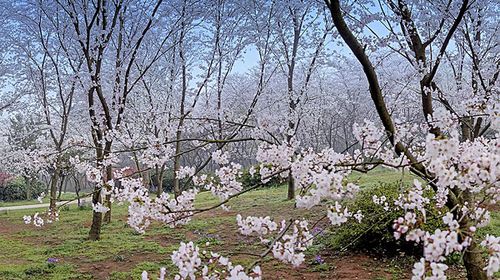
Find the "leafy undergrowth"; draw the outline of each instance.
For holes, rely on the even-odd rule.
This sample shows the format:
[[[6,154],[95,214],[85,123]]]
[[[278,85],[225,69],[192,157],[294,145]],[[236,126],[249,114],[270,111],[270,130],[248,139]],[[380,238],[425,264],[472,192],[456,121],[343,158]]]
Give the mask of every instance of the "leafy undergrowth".
[[[175,271],[169,257],[172,251],[178,247],[180,241],[194,241],[202,248],[230,256],[233,262],[248,266],[256,260],[256,256],[267,249],[256,239],[238,235],[235,217],[238,212],[244,215],[269,215],[277,219],[304,217],[313,221],[324,215],[323,208],[318,207],[311,211],[295,210],[293,202],[285,200],[287,189],[283,186],[251,191],[230,202],[231,210],[226,212],[219,209],[199,214],[187,225],[173,229],[154,223],[144,235],[136,234],[126,223],[126,206],[113,206],[113,221],[102,228],[102,240],[95,242],[86,240],[90,224],[91,208],[78,209],[75,205],[64,208],[61,213],[59,222],[44,226],[41,230],[22,223],[22,215],[33,214],[34,210],[22,210],[0,213],[0,279],[140,279],[140,275],[143,270],[156,274],[160,267],[166,267],[171,276]],[[361,252],[339,253],[313,247],[307,255],[306,263],[298,268],[273,260],[270,255],[262,266],[264,279],[407,279],[414,259],[407,256],[388,258]],[[218,202],[207,193],[201,193],[197,199],[196,207],[204,207],[213,205]],[[497,212],[492,214],[493,222],[489,228],[482,230],[483,233],[500,234],[500,217]],[[391,178],[378,176],[353,178],[363,180],[368,185],[377,184],[379,179],[388,180],[397,180],[395,175]]]

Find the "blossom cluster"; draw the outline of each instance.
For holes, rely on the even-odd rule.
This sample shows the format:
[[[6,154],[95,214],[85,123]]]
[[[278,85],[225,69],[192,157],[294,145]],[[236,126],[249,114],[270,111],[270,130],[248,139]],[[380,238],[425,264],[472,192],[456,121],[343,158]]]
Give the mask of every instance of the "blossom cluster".
[[[281,239],[275,242],[273,246],[272,250],[274,257],[284,262],[290,263],[296,267],[303,263],[305,258],[304,252],[307,248],[311,246],[313,242],[313,236],[310,232],[308,228],[308,223],[305,219],[301,221],[297,220],[293,222],[291,234],[284,234]],[[283,223],[281,231],[285,230]]]
[[[296,220],[287,225],[286,221],[282,219],[279,231],[279,233],[271,244],[274,257],[286,263],[290,263],[294,266],[298,266],[303,263],[305,257],[304,252],[313,242],[313,237],[308,228],[308,222],[305,220],[300,221]],[[269,243],[270,239],[265,239],[264,237],[278,230],[278,224],[269,217],[257,217],[249,216],[244,219],[239,213],[236,217],[240,233],[247,236],[255,233],[260,239],[262,243]],[[292,228],[291,233],[286,233],[289,229],[290,226]]]
[[[77,156],[69,158],[69,162],[76,168],[77,172],[85,174],[88,181],[92,183],[102,184],[102,173],[98,168],[94,167],[87,162],[85,161],[81,161],[81,159]]]
[[[114,177],[119,179],[119,187],[115,185],[112,181],[108,182],[112,188],[108,192],[103,189],[103,193],[110,193],[112,201],[116,201],[120,204],[125,202],[129,203],[128,210],[129,215],[128,220],[128,224],[138,232],[143,233],[153,220],[164,223],[171,227],[174,227],[189,222],[193,213],[194,206],[193,205],[195,197],[198,192],[198,189],[191,189],[187,191],[183,191],[179,196],[174,197],[167,193],[163,193],[158,197],[151,197],[149,192],[143,182],[142,178],[132,178],[123,176],[121,169],[114,172]]]
[[[162,143],[160,139],[150,139],[146,149],[139,155],[139,160],[148,167],[162,166],[164,164],[173,156],[174,152],[174,148],[170,145],[166,145]]]
[[[42,192],[42,194],[41,192],[37,198],[37,200],[39,203],[43,203],[43,198],[45,198],[46,194],[45,196],[45,192]]]
[[[397,239],[408,232],[406,239],[419,242],[424,232],[416,227],[418,221],[426,222],[426,207],[430,202],[429,198],[424,196],[424,188],[419,180],[415,179],[413,182],[413,187],[408,190],[407,194],[400,194],[398,198],[394,202],[395,209],[401,209],[405,211],[405,215],[397,219],[393,222],[394,236]],[[379,199],[374,198],[374,202]]]
[[[171,256],[171,260],[178,269],[178,273],[174,277],[175,280],[188,279],[195,280],[193,279],[232,280],[261,280],[261,270],[259,266],[253,267],[251,273],[246,273],[243,266],[239,265],[234,265],[228,258],[213,252],[208,252],[204,250],[200,251],[200,248],[192,242],[187,243],[181,242],[179,249],[173,252]],[[163,267],[160,271],[160,279],[165,279],[166,270]],[[143,280],[148,280],[148,272],[143,272],[142,277]]]
[[[249,216],[244,219],[242,217],[239,213],[236,218],[239,228],[239,232],[244,235],[249,235],[255,232],[260,236],[266,235],[277,230],[278,228],[278,224],[271,220],[270,216],[262,217],[255,217]]]
[[[335,206],[331,206],[327,213],[327,216],[331,222],[333,226],[338,226],[346,222],[347,222],[348,218],[352,217],[354,215],[350,212],[349,212],[347,207],[346,206],[342,212],[342,207],[338,201],[335,201]]]
[[[147,194],[137,196],[128,202],[130,203],[128,210],[129,214],[128,220],[128,224],[142,234],[152,221],[158,221],[167,225],[172,228],[176,226],[188,223],[190,221],[193,214],[193,205],[195,197],[198,192],[195,188],[190,190],[182,192],[178,197],[170,197],[172,196],[164,192],[160,197],[154,198],[150,198],[147,191],[139,192],[137,194]]]
[[[230,196],[237,194],[243,190],[243,184],[239,180],[243,174],[241,165],[233,162],[226,161],[228,155],[220,155],[221,158],[217,158],[222,166],[215,171],[215,176],[208,176],[204,174],[200,176],[194,176],[193,181],[196,186],[201,187],[209,191],[216,197],[221,201],[227,200]],[[223,209],[227,210],[230,208],[226,205],[222,205]]]
[[[51,211],[50,208],[48,212],[44,214],[40,214],[39,212],[36,212],[33,216],[29,215],[25,215],[23,216],[23,220],[25,224],[29,224],[33,223],[34,226],[38,227],[42,227],[45,223],[49,224],[59,220],[59,213],[56,211]],[[45,219],[41,216],[44,215]]]
[[[180,168],[176,173],[178,179],[182,179],[193,176],[195,173],[195,168],[193,167],[183,166],[185,167],[180,167]]]
[[[383,205],[383,207],[385,211],[388,211],[390,207],[389,206],[388,202],[385,196],[381,195],[383,196],[378,197],[377,195],[373,195],[372,200],[375,204],[379,205]]]
[[[27,215],[23,216],[23,221],[24,219],[25,224],[30,224],[32,221],[34,226],[39,227],[40,227],[44,225],[44,222],[43,218],[41,218],[38,212],[34,214],[33,217],[29,215]]]
[[[489,256],[488,260],[487,265],[484,269],[485,269],[488,276],[491,277],[497,272],[500,271],[500,237],[496,237],[491,235],[487,235],[483,241],[481,242],[481,246],[485,247],[487,250]]]
[[[229,156],[227,152],[223,152],[222,150],[216,150],[216,151],[212,153],[212,158],[214,161],[216,163],[220,165],[225,165],[229,163]]]
[[[260,145],[257,151],[256,156],[256,160],[261,163],[260,168],[260,174],[263,183],[269,182],[271,175],[282,170],[285,170],[289,168],[291,164],[295,149],[291,146],[284,143],[279,145]],[[280,172],[279,176],[283,178],[288,177],[288,172]]]
[[[373,122],[368,120],[364,120],[364,124],[360,125],[356,123],[353,126],[353,134],[355,138],[360,144],[363,150],[369,150],[375,152],[380,147],[382,143],[380,139],[383,137],[383,130],[379,129]]]
[[[464,191],[468,191],[474,194],[484,191],[488,196],[486,197],[488,202],[495,203],[500,199],[500,173],[500,139],[492,139],[478,138],[473,141],[459,142],[459,138],[453,137],[442,139],[437,139],[430,135],[426,138],[426,151],[425,158],[427,167],[429,171],[435,174],[436,178],[438,205],[442,206],[446,203],[447,195],[450,190],[455,188]]]
[[[430,268],[431,275],[428,277],[426,277],[426,262],[424,258],[421,258],[420,261],[415,263],[412,272],[413,273],[412,280],[419,280],[423,279],[428,280],[444,280],[446,279],[445,272],[448,268],[449,267],[445,264],[432,262],[428,265],[428,268]]]
[[[296,207],[309,209],[319,204],[324,199],[330,199],[336,201],[346,198],[352,197],[358,192],[359,188],[355,183],[346,183],[344,179],[351,173],[351,170],[344,166],[352,163],[352,158],[348,155],[341,154],[336,152],[332,149],[326,149],[316,153],[311,150],[304,151],[293,163],[291,167],[293,179],[296,187],[302,193],[296,197]]]

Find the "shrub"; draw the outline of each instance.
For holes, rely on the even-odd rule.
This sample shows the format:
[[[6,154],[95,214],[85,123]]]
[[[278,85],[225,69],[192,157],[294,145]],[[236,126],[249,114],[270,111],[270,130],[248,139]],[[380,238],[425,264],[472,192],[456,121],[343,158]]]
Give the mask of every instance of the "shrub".
[[[254,166],[255,170],[255,174],[253,176],[249,174],[249,169],[244,169],[243,172],[242,176],[240,179],[240,181],[245,189],[253,186],[257,184],[261,183],[260,169],[260,165],[256,165]],[[270,187],[282,184],[287,179],[280,178],[280,176],[274,176],[272,179],[263,185],[265,187]]]
[[[162,190],[163,192],[172,193],[174,189],[174,174],[172,170],[169,170],[164,172],[162,179]],[[152,184],[150,190],[151,192],[155,192],[157,191],[157,187],[154,182],[156,182],[156,178],[157,174],[153,173],[151,176],[151,180]],[[186,179],[181,179],[179,183],[181,187],[186,183]]]
[[[167,171],[163,176],[162,184],[162,188],[164,192],[167,192],[172,193],[174,190],[174,175],[173,171]],[[186,184],[186,178],[179,180],[179,184],[181,188]]]
[[[40,181],[34,180],[31,181],[31,184],[28,185],[25,179],[21,177],[17,177],[9,181],[2,186],[0,186],[0,201],[9,201],[31,199],[36,199],[45,189],[44,185]],[[31,194],[29,198],[27,197],[28,191],[28,186],[30,189],[29,193]]]
[[[14,177],[7,173],[1,172],[0,173],[0,187],[4,187],[8,182],[14,178]]]
[[[401,209],[397,211],[393,210],[385,211],[381,205],[376,205],[371,198],[375,195],[379,196],[385,196],[390,205],[402,193],[409,187],[407,186],[402,188],[399,183],[380,183],[378,186],[362,189],[355,199],[346,204],[350,211],[354,212],[361,210],[364,216],[360,224],[355,219],[351,219],[346,223],[329,231],[319,238],[319,242],[326,247],[336,251],[342,249],[369,250],[377,252],[390,253],[395,253],[399,251],[403,251],[407,253],[415,253],[420,252],[421,248],[417,246],[412,242],[407,242],[402,238],[398,240],[394,239],[392,226],[395,219],[405,215]],[[427,222],[423,229],[433,231],[437,228],[442,227],[442,222],[432,217],[437,217],[438,210],[434,207],[430,207],[427,213]],[[431,197],[433,192],[427,191],[426,196]]]

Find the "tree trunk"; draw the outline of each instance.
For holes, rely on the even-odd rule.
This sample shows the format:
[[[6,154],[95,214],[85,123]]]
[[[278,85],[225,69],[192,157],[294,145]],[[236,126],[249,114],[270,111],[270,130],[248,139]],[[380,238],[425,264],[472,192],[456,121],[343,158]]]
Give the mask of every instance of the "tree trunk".
[[[291,171],[288,177],[288,188],[287,199],[290,200],[294,199],[295,197],[295,190],[293,177],[291,173]]]
[[[186,23],[184,18],[186,10],[186,3],[184,0],[182,11],[181,31],[178,46],[179,44],[179,55],[181,62],[181,77],[182,81],[181,98],[180,109],[179,111],[180,115],[179,122],[177,127],[176,136],[176,142],[174,160],[173,181],[173,190],[176,198],[180,193],[180,181],[177,175],[177,172],[180,168],[180,155],[181,145],[180,141],[182,136],[182,128],[184,121],[188,114],[185,113],[185,102],[187,94],[187,70],[186,63],[184,55],[184,48],[183,50]]]
[[[50,188],[52,177],[53,176],[49,176],[49,177],[48,181],[46,185],[45,192],[46,194],[50,193]]]
[[[56,169],[53,174],[51,179],[50,186],[50,201],[49,210],[54,210],[54,212],[56,208],[56,204],[57,198],[56,200],[57,190],[57,185],[59,177],[59,169]]]
[[[487,276],[484,270],[485,265],[481,249],[478,245],[476,241],[473,236],[470,246],[465,250],[463,257],[463,261],[467,272],[467,280],[486,280]],[[461,193],[461,203],[456,206],[466,204],[473,205],[474,201],[472,198],[472,194],[468,191],[464,191],[466,192]],[[470,228],[473,224],[467,216],[461,218],[459,224],[461,229],[465,231]],[[455,219],[460,220],[458,219],[465,214],[459,212],[458,213],[454,213]]]
[[[176,135],[176,144],[175,149],[173,177],[174,179],[173,186],[173,190],[176,197],[180,194],[180,181],[177,175],[177,171],[179,171],[180,167],[180,154],[181,146],[180,148],[181,142],[180,144],[181,134],[180,126],[179,128]]]
[[[101,227],[102,223],[102,213],[100,212],[93,211],[92,221],[91,228],[89,234],[89,239],[93,241],[100,240]],[[100,202],[100,193],[101,193],[97,186],[96,186],[94,190],[95,191],[92,197],[92,204],[96,204]]]
[[[111,201],[111,195],[109,194],[108,193],[105,197],[104,206],[105,206],[110,209],[105,213],[103,222],[106,223],[110,223],[111,221],[111,206],[112,208]]]
[[[463,257],[464,265],[466,269],[467,273],[467,280],[486,280],[488,279],[484,269],[485,265],[482,255],[481,250],[475,241],[473,240],[470,246],[466,250]]]
[[[156,166],[155,171],[156,173],[154,179],[154,183],[157,188],[157,197],[161,197],[160,196],[163,192],[162,180],[163,170],[163,166],[161,169]]]
[[[63,184],[64,182],[64,176],[61,176],[60,179],[59,186],[58,195],[58,199],[62,198],[61,197]]]
[[[103,221],[103,216],[101,212],[93,211],[92,221],[91,228],[89,234],[89,239],[94,241],[100,239],[100,234]],[[94,205],[101,202],[101,188],[107,187],[107,181],[111,178],[112,168],[113,167],[109,166],[105,167],[105,173],[102,179],[103,186],[95,185],[92,199]],[[97,166],[101,171],[103,167],[103,160],[110,154],[112,142],[106,141],[105,146],[99,146],[96,150]],[[111,218],[111,214],[110,201],[109,200],[110,196],[106,195],[107,201],[103,204],[108,207],[109,204],[109,211],[108,218],[109,222]],[[94,142],[98,145],[98,140]]]
[[[288,183],[287,200],[291,200],[295,198],[295,187],[293,177],[291,171],[289,171],[288,179]],[[296,129],[296,126],[294,122],[290,120],[289,123],[289,130],[287,136],[286,136],[288,145],[289,144],[290,146],[292,141],[293,136],[290,133]],[[295,103],[291,102],[290,105],[291,112],[294,112],[296,105]]]
[[[80,193],[79,195],[80,191],[80,184],[77,178],[76,177],[72,178],[74,179],[75,187],[75,191],[77,198],[77,203],[78,207],[79,207],[83,206],[81,204]]]
[[[111,206],[112,208],[111,201],[111,194],[106,194],[105,199],[104,206],[105,206],[110,209],[105,213],[104,218],[104,223],[110,223],[111,221]],[[106,166],[106,182],[112,179],[112,166],[108,166],[107,168]],[[110,190],[110,186],[106,183],[105,186],[108,190]]]

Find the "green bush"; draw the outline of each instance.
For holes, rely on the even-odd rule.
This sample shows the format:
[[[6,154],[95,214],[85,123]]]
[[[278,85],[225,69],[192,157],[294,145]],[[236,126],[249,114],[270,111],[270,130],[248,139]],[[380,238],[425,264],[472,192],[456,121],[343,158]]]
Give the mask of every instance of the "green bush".
[[[32,199],[36,199],[45,189],[44,185],[40,181],[32,180],[29,185],[23,177],[17,177],[8,181],[4,186],[0,186],[0,201],[10,201]],[[30,197],[27,197],[28,193],[30,194]]]
[[[256,165],[254,166],[255,170],[255,174],[253,176],[249,173],[249,169],[244,169],[243,172],[242,176],[240,179],[240,181],[245,189],[256,185],[257,184],[261,183],[260,169],[260,165]],[[271,180],[264,184],[265,187],[269,187],[279,185],[283,183],[286,179],[284,179],[279,176],[274,176]]]
[[[162,190],[165,192],[173,192],[174,186],[174,175],[172,171],[168,171],[163,175],[162,182]],[[156,173],[155,175],[152,176],[156,176]]]
[[[174,189],[174,173],[170,170],[164,172],[162,179],[162,190],[163,192],[172,193]],[[157,173],[153,173],[151,177],[152,187],[153,192],[156,192],[157,188],[157,186],[155,185]],[[181,187],[186,183],[186,179],[181,179],[179,183]]]
[[[378,186],[362,189],[355,199],[346,204],[349,210],[354,213],[360,209],[364,216],[360,224],[354,218],[342,225],[325,232],[323,236],[319,238],[319,242],[326,247],[335,251],[342,249],[367,250],[386,253],[395,253],[399,251],[404,251],[407,253],[418,253],[422,249],[411,242],[406,242],[403,237],[396,241],[393,235],[393,221],[399,217],[404,216],[404,211],[400,210],[397,211],[393,210],[385,211],[382,205],[378,205],[374,203],[372,198],[374,195],[381,196],[385,196],[390,205],[398,198],[399,194],[404,193],[407,187],[403,187],[398,183],[387,184],[381,182]],[[437,228],[442,227],[442,221],[433,217],[438,217],[438,209],[431,206],[429,212],[427,212],[427,222],[422,229],[433,231]],[[427,191],[424,195],[429,197],[433,195],[431,191]]]

